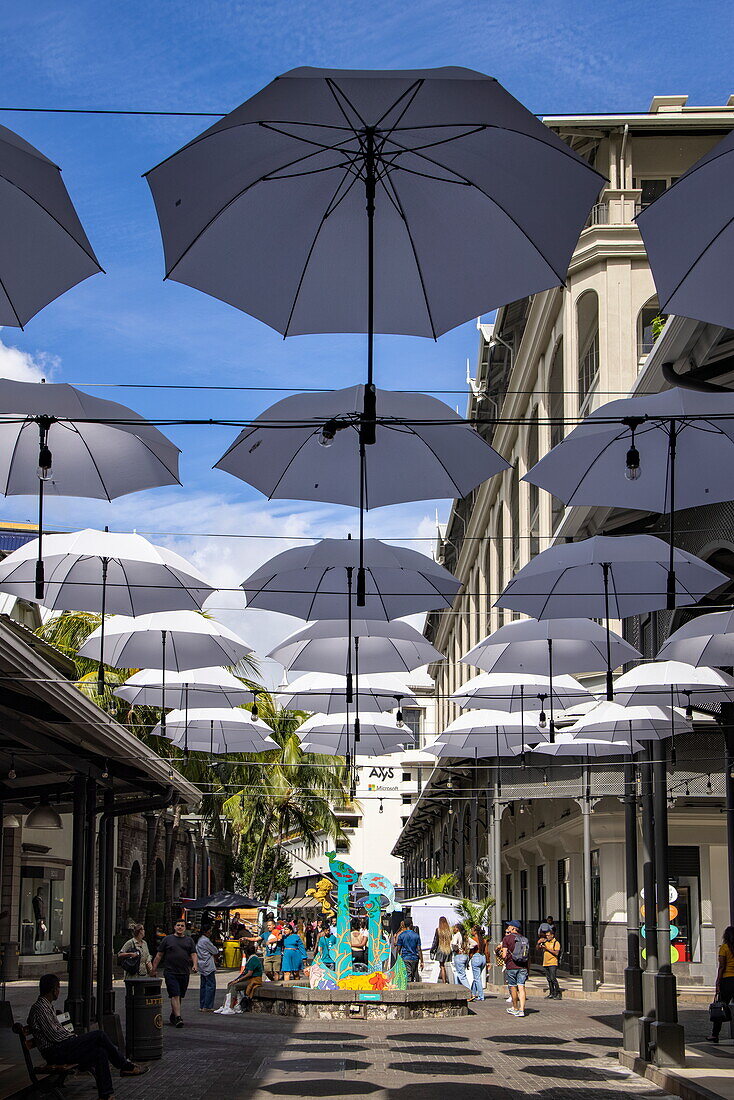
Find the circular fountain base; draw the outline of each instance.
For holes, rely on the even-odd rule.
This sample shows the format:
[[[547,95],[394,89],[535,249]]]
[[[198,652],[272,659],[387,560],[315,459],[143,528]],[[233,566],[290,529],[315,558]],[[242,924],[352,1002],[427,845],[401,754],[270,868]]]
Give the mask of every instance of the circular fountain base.
[[[257,989],[252,1007],[254,1012],[315,1019],[344,1019],[348,1018],[367,1019],[404,1020],[437,1017],[467,1016],[470,993],[465,987],[451,984],[411,983],[406,990],[391,990],[375,992],[312,989],[307,985],[295,983],[267,982]]]

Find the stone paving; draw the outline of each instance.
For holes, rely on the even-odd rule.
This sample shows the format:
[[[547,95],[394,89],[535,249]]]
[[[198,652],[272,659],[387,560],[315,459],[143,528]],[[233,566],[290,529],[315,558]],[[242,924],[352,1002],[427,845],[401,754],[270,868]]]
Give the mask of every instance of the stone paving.
[[[619,1010],[618,1005],[572,1001],[549,1004],[536,995],[524,1020],[506,1015],[504,999],[493,997],[471,1007],[477,1010],[467,1017],[406,1022],[312,1021],[247,1014],[228,1017],[200,1014],[194,1003],[189,1006],[184,1029],[165,1028],[165,1056],[142,1080],[120,1080],[115,1093],[117,1100],[268,1100],[279,1097],[363,1097],[378,1100],[488,1100],[619,1100],[620,1094],[635,1100],[663,1100],[666,1094],[620,1067],[617,1061]],[[89,1078],[82,1078],[64,1090],[70,1100],[84,1100],[95,1095]]]

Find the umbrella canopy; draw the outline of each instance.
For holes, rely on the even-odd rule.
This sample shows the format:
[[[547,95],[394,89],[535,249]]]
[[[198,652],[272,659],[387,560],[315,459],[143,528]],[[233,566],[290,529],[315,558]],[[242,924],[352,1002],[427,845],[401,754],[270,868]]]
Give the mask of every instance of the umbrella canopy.
[[[374,394],[376,423],[374,446],[361,447],[365,386],[354,386],[340,390],[292,395],[276,403],[259,416],[251,427],[244,429],[215,466],[249,483],[269,498],[300,499],[370,508],[422,499],[463,497],[483,481],[508,468],[509,464],[447,404],[427,395],[380,390]]]
[[[470,679],[451,695],[451,699],[466,710],[473,709],[491,709],[512,713],[542,709],[552,693],[554,706],[560,711],[572,705],[594,697],[578,680],[568,675],[557,675],[551,684],[549,677],[524,673],[484,673]]]
[[[662,540],[652,535],[639,534],[616,537],[596,536],[577,542],[553,546],[537,555],[514,576],[496,603],[539,619],[566,617],[570,615],[623,619],[642,612],[665,608],[667,600],[668,548]],[[725,575],[700,559],[681,550],[675,550],[676,604],[696,604],[702,597],[729,579]]]
[[[59,167],[13,131],[0,125],[0,238],[2,245],[0,264],[0,326],[23,326],[41,309],[69,289],[92,275],[102,271],[64,185]]]
[[[584,757],[588,759],[594,759],[607,757],[615,755],[624,755],[636,752],[641,746],[634,742],[620,741],[594,740],[563,734],[554,743],[542,742],[536,746],[533,751],[551,756],[565,756]]]
[[[185,902],[184,907],[187,911],[208,910],[256,909],[262,907],[262,903],[248,896],[224,890],[220,890],[208,896]]]
[[[734,310],[727,285],[734,260],[734,237],[730,199],[734,182],[734,134],[730,133],[698,161],[636,219],[648,254],[658,294],[661,310],[727,327],[734,327]]]
[[[250,713],[240,708],[213,707],[209,708],[197,708],[188,711],[174,710],[167,715],[165,726],[161,723],[153,729],[152,735],[168,737],[175,745],[194,751],[208,751],[216,753],[237,752],[263,752],[277,747],[277,743],[271,738],[272,729],[259,719],[251,717]]]
[[[105,654],[105,661],[114,667],[133,668],[160,668],[177,671],[219,664],[234,665],[252,652],[252,648],[226,627],[193,611],[173,611],[145,615],[134,618],[114,615],[106,624],[108,648]],[[97,628],[87,639],[79,650],[79,655],[95,660],[100,658],[101,628]]]
[[[548,736],[548,732],[540,728],[538,711],[525,716],[511,715],[502,711],[476,710],[461,714],[438,735],[435,742],[425,747],[425,751],[436,756],[497,757],[515,755],[514,748],[525,749]]]
[[[360,557],[359,543],[351,539],[325,539],[313,546],[290,549],[272,558],[242,583],[249,607],[267,609],[309,620],[348,618],[353,615],[365,619],[392,619],[427,610],[450,607],[462,584],[454,576],[427,556],[406,548],[390,546],[376,539],[365,539],[363,546],[365,577],[365,603],[357,612],[355,584]]]
[[[519,672],[536,675],[548,675],[551,670],[581,674],[601,671],[606,665],[607,633],[603,627],[589,619],[547,619],[541,622],[531,619],[507,623],[481,641],[461,658],[463,662],[493,673]],[[613,668],[641,657],[641,653],[618,635],[612,633],[610,651]]]
[[[214,910],[249,909],[261,907],[262,903],[247,896],[222,890],[205,897],[186,902],[184,906],[185,910],[203,910],[210,909]]]
[[[285,73],[147,174],[162,231],[167,277],[195,287],[251,313],[285,335],[322,332],[389,332],[433,337],[497,306],[563,282],[580,230],[604,180],[489,76],[463,68],[383,71],[329,70],[303,67]]]
[[[603,701],[564,731],[568,736],[586,739],[622,742],[663,740],[673,735],[692,731],[692,725],[674,708],[655,705],[642,705],[622,706],[616,702]]]
[[[684,661],[696,666],[734,666],[734,611],[722,611],[699,616],[677,629],[664,643],[657,655],[658,660],[669,660]]]
[[[250,689],[239,679],[223,667],[208,667],[168,673],[163,677],[159,669],[143,669],[133,674],[124,684],[114,690],[114,694],[135,706],[150,705],[168,708],[237,707],[245,703],[252,703],[257,692]]]
[[[395,720],[386,715],[374,716],[359,721],[359,731],[354,730],[354,723],[347,714],[335,714],[328,716],[317,714],[307,719],[297,731],[304,749],[336,756],[385,755],[396,751],[402,747],[413,742],[413,736],[410,730],[398,726]]]
[[[166,548],[154,545],[140,535],[86,529],[79,532],[45,535],[43,550],[46,583],[43,602],[50,610],[65,609],[136,616],[147,612],[200,608],[215,590],[197,570],[178,554]],[[10,554],[0,562],[0,590],[26,600],[34,600],[38,540],[32,540]]]
[[[694,704],[702,705],[734,701],[734,677],[717,669],[706,667],[699,667],[679,661],[670,660],[643,663],[620,676],[615,683],[615,701],[624,706],[635,705],[669,705],[689,709]]]
[[[322,620],[310,624],[292,634],[267,655],[293,671],[329,672],[345,675],[349,669],[358,669],[360,673],[403,672],[443,659],[443,655],[430,644],[417,630],[401,620],[386,622],[366,620],[354,620],[351,624],[351,635],[347,634],[345,620]]]
[[[289,709],[310,711],[328,715],[344,713],[348,693],[348,684],[346,676],[312,672],[298,676],[277,694],[277,699],[280,705]],[[359,676],[359,692],[353,692],[353,709],[361,715],[395,710],[402,706],[414,707],[418,705],[418,701],[403,680],[390,674],[385,673],[372,676]]]

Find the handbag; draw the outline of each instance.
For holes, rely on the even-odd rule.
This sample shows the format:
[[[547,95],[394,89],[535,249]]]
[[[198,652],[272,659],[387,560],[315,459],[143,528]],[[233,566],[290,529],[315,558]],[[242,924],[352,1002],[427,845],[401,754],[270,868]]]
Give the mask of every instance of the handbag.
[[[727,1022],[731,1020],[731,1010],[729,1005],[717,1000],[709,1004],[709,1017],[712,1022]]]
[[[120,963],[126,975],[133,977],[138,975],[142,953],[142,952],[136,949],[136,955],[127,957],[121,959]]]

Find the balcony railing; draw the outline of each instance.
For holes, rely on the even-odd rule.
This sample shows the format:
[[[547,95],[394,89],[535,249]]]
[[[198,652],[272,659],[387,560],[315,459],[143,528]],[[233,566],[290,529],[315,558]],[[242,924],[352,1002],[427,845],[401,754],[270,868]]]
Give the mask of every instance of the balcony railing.
[[[593,206],[584,228],[587,229],[600,226],[607,226],[630,225],[643,208],[639,190],[634,191],[605,193],[605,198]]]

